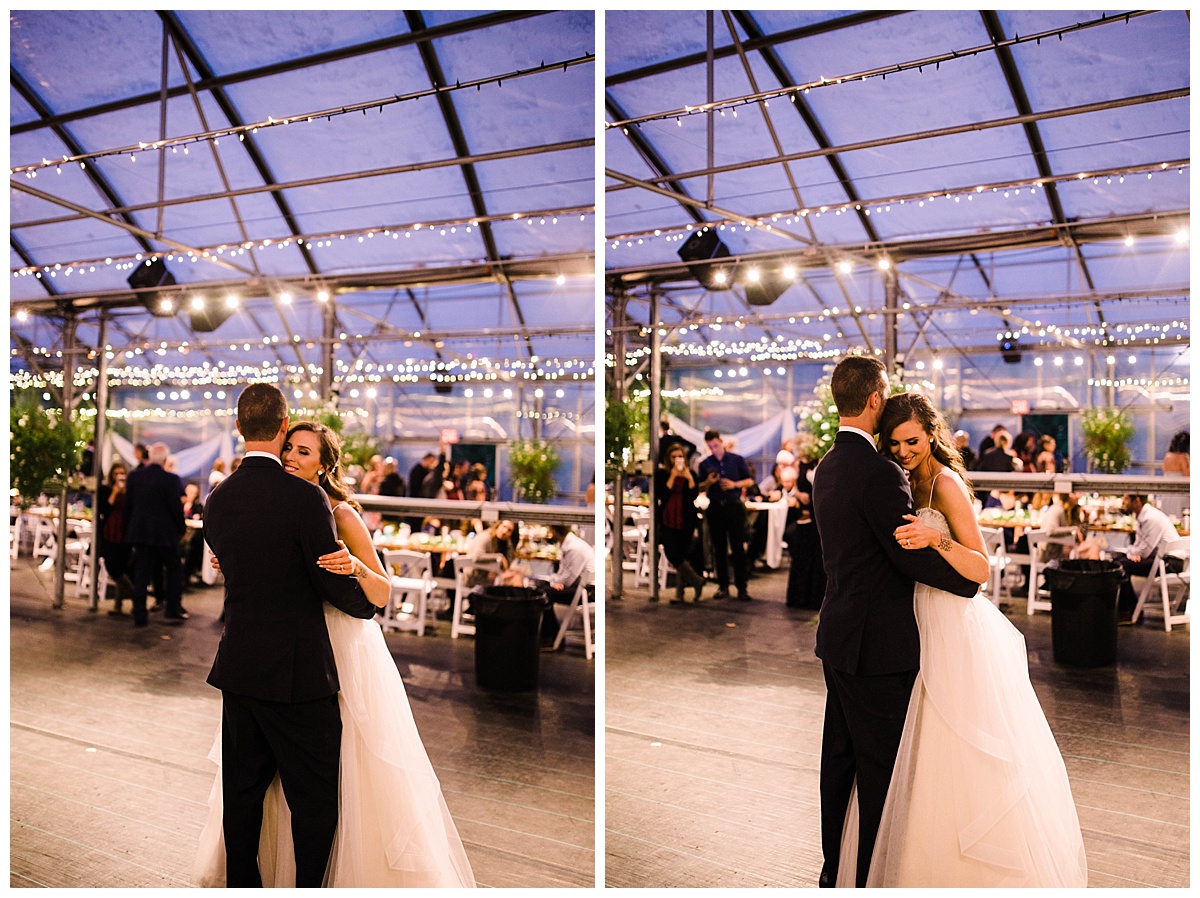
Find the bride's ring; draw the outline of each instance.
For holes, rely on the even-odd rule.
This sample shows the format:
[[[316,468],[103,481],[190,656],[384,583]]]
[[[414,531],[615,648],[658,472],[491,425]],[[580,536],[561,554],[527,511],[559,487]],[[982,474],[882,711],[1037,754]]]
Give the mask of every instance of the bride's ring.
[[[906,538],[905,540],[904,538],[904,544],[906,547],[910,546],[910,540]]]

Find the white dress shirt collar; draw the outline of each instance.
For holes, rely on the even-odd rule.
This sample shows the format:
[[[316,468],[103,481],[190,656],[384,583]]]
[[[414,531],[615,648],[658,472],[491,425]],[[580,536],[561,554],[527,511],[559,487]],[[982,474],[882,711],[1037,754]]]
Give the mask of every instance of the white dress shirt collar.
[[[874,449],[876,447],[874,436],[858,428],[847,425],[841,425],[839,428],[839,433],[844,432],[848,432],[858,434],[869,442]]]
[[[243,457],[245,459],[255,457],[268,458],[283,466],[279,456],[272,453],[261,451],[247,451]]]

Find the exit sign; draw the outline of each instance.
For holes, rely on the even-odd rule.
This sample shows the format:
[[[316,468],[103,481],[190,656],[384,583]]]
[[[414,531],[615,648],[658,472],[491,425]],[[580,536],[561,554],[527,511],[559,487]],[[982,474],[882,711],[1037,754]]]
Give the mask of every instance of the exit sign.
[[[1030,411],[1029,401],[1022,399],[1010,400],[1010,413],[1017,415],[1027,415]]]
[[[453,428],[443,428],[441,431],[441,442],[445,444],[454,444],[458,442],[459,438],[459,432]]]

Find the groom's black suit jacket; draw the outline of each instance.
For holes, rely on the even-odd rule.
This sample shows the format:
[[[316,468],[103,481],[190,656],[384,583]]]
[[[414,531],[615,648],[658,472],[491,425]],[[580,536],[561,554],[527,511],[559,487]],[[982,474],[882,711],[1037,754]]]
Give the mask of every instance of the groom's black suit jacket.
[[[317,566],[317,557],[339,550],[328,497],[319,487],[286,472],[273,459],[250,456],[210,494],[204,521],[204,536],[220,562],[226,582],[224,630],[207,682],[223,691],[262,700],[296,703],[333,695],[340,688],[321,603],[326,600],[350,616],[369,620],[378,609],[368,601],[356,579],[326,572]]]
[[[934,548],[915,550],[903,549],[893,536],[894,529],[906,523],[902,515],[914,512],[911,492],[904,471],[856,433],[842,431],[816,469],[813,490],[814,517],[819,531],[827,579],[826,596],[820,610],[815,653],[830,667],[853,675],[870,676],[918,669],[920,656],[918,631],[913,608],[914,580],[963,596],[975,596],[979,586],[956,573]]]

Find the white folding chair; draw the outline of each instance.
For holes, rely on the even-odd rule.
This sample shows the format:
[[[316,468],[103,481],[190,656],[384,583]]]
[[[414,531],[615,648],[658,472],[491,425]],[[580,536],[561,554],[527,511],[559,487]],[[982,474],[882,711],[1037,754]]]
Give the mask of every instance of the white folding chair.
[[[679,576],[673,565],[668,561],[664,547],[660,544],[658,555],[658,583],[660,592],[667,589],[669,575]]]
[[[455,584],[455,595],[452,612],[451,637],[456,639],[459,634],[473,635],[475,631],[474,618],[465,609],[468,592],[468,574],[473,571],[498,572],[502,570],[502,554],[484,554],[474,559],[464,555],[456,556],[452,559]]]
[[[430,554],[405,550],[389,550],[381,553],[385,569],[390,577],[392,587],[388,603],[382,611],[381,628],[397,630],[413,630],[424,636],[429,599],[435,585]]]
[[[78,581],[79,569],[83,561],[83,557],[89,555],[92,533],[92,526],[90,521],[74,521],[69,523],[70,530],[74,533],[69,533],[66,545],[64,581]]]
[[[39,558],[53,558],[57,552],[57,517],[39,515],[35,517],[33,548],[32,553],[35,560]]]
[[[22,510],[18,507],[14,508],[10,507],[10,559],[15,560],[19,557],[21,537],[22,535],[22,524],[24,517]]]
[[[84,552],[80,554],[76,573],[77,577],[75,591],[76,597],[87,600],[92,599],[91,552]],[[97,604],[106,601],[109,587],[116,588],[116,583],[108,575],[105,560],[101,557],[98,561],[98,574],[96,582],[97,596]]]
[[[1040,583],[1047,563],[1041,561],[1045,548],[1050,545],[1060,545],[1066,547],[1068,551],[1063,553],[1065,558],[1069,554],[1069,550],[1075,548],[1076,540],[1073,531],[1050,531],[1042,529],[1034,529],[1026,532],[1029,547],[1030,563],[1030,570],[1028,588],[1027,615],[1031,615],[1038,611],[1051,611],[1050,590]]]
[[[1138,601],[1132,616],[1133,622],[1137,621],[1146,603],[1157,590],[1161,600],[1165,630],[1169,632],[1175,624],[1190,624],[1190,614],[1185,611],[1190,591],[1190,539],[1185,537],[1165,541],[1160,547],[1151,570],[1139,593]],[[1168,555],[1183,559],[1183,571],[1176,573],[1168,572],[1164,557]],[[1181,609],[1173,612],[1172,608]]]
[[[595,607],[594,598],[589,597],[593,584],[585,581],[585,577],[581,577],[570,605],[561,623],[553,645],[554,649],[559,648],[576,617],[580,617],[582,621],[586,658],[591,659],[595,652]]]
[[[634,587],[650,586],[653,574],[653,566],[650,553],[650,545],[647,532],[639,528],[639,536],[636,548],[634,563]]]
[[[1009,556],[1005,545],[1004,534],[1001,529],[996,528],[980,527],[989,559],[989,579],[984,589],[992,603],[999,607],[1004,589],[1004,574],[1009,562]]]

